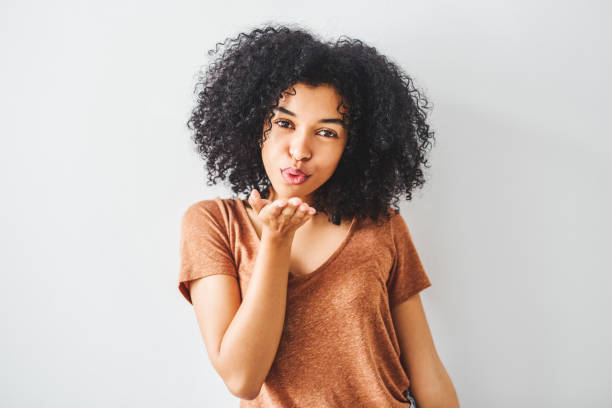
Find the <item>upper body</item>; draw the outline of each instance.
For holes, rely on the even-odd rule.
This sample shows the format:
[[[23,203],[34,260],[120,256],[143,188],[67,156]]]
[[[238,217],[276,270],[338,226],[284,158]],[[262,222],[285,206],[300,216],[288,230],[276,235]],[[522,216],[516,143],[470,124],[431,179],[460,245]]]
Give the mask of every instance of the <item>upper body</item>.
[[[407,406],[401,392],[409,386],[421,408],[459,406],[453,385],[437,354],[418,292],[430,285],[397,204],[401,196],[410,199],[412,190],[424,184],[423,170],[433,135],[426,120],[427,102],[399,67],[359,40],[341,39],[334,44],[320,41],[306,31],[280,27],[265,27],[223,43],[225,49],[198,83],[198,102],[188,123],[207,168],[209,182],[228,181],[235,194],[248,194],[248,204],[240,200],[204,200],[191,205],[182,219],[180,290],[192,303],[210,360],[232,394],[240,397],[243,405],[274,407],[305,406]]]
[[[400,346],[390,310],[431,285],[425,272],[404,220],[398,213],[387,223],[379,225],[371,220],[354,219],[337,230],[342,239],[321,246],[326,251],[317,253],[309,250],[310,246],[292,247],[291,253],[311,254],[319,257],[316,262],[298,256],[292,257],[287,288],[286,314],[279,346],[274,361],[258,396],[251,401],[241,400],[242,407],[339,406],[405,407],[407,402],[402,393],[411,384],[400,358]],[[186,299],[191,302],[189,282],[216,274],[226,274],[234,277],[243,299],[248,291],[261,236],[247,203],[239,199],[217,199],[198,201],[188,208],[183,217],[179,287]]]

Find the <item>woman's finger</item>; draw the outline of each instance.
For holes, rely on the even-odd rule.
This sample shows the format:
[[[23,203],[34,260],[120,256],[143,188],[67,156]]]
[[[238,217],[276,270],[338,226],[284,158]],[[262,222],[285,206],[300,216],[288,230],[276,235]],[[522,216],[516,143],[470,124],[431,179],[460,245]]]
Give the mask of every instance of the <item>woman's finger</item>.
[[[309,205],[306,203],[301,203],[297,209],[296,213],[302,216],[308,214]]]
[[[291,219],[294,215],[298,206],[302,203],[300,199],[296,197],[293,197],[288,200],[288,204],[283,210],[281,214],[286,220],[287,220]]]
[[[258,215],[261,210],[261,208],[266,205],[265,204],[261,198],[261,197],[257,189],[254,189],[251,193],[248,199],[248,201],[251,206],[255,211]]]
[[[300,224],[300,225],[305,222],[305,217],[307,216],[307,212],[308,206],[306,203],[301,203],[301,204],[297,206],[294,214],[293,215],[292,220],[294,224]]]
[[[269,204],[265,205],[262,209],[261,215],[267,217],[271,216],[276,217],[280,215],[284,208],[287,204],[285,200],[279,199],[280,200],[276,200],[273,202],[269,202]]]

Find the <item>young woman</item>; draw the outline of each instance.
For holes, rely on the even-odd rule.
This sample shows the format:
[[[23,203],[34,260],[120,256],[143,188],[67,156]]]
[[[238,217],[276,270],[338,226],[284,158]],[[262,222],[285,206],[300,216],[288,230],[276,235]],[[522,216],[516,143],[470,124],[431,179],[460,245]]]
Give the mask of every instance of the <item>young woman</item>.
[[[208,172],[208,184],[227,179],[234,193],[249,196],[198,201],[187,208],[182,220],[179,290],[193,306],[209,358],[231,393],[241,399],[240,407],[417,407],[458,407],[455,389],[436,351],[418,293],[431,285],[398,207],[399,196],[411,199],[411,190],[424,184],[422,167],[427,165],[425,155],[433,137],[426,120],[427,102],[412,85],[412,80],[388,59],[360,41],[342,38],[334,43],[321,41],[304,29],[281,26],[267,26],[226,41],[214,50],[218,56],[197,83],[198,102],[188,123]]]

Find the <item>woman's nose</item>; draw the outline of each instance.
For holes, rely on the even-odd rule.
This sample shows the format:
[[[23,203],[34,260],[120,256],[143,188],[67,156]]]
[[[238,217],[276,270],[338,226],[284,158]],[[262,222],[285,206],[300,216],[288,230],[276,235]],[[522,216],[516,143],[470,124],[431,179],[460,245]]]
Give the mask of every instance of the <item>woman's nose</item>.
[[[295,132],[290,144],[289,151],[290,155],[296,160],[307,160],[311,157],[312,153],[309,145],[308,136],[305,132]]]

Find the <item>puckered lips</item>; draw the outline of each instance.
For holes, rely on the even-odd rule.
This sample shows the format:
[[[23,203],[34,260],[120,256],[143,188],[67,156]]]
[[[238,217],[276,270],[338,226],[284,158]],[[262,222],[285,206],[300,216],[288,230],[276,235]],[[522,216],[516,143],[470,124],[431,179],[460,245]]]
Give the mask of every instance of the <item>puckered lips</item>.
[[[283,178],[287,183],[295,185],[302,184],[308,179],[309,175],[298,169],[293,167],[289,167],[281,170],[281,174]]]

